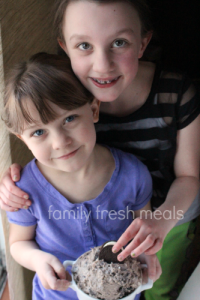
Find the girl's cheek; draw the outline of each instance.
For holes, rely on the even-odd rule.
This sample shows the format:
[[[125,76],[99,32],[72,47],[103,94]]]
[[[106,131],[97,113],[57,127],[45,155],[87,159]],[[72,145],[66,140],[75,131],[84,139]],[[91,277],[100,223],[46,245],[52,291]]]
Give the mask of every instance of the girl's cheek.
[[[77,77],[81,80],[84,76],[87,76],[89,69],[89,62],[87,58],[83,56],[84,57],[78,58],[73,60],[72,58],[71,62],[72,68]]]
[[[132,68],[133,65],[137,65],[138,61],[138,59],[136,53],[133,51],[129,51],[119,58],[119,63],[125,67],[123,68]]]
[[[83,128],[81,133],[81,137],[83,138],[85,142],[95,142],[96,140],[96,133],[95,128],[93,124],[89,124]]]
[[[29,148],[34,156],[37,158],[43,158],[47,152],[47,149],[44,150],[44,146],[36,142],[29,143]]]

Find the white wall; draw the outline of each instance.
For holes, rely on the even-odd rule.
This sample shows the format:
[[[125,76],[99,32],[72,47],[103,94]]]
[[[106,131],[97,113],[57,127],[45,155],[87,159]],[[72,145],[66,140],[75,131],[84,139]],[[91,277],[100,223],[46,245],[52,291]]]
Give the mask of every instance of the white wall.
[[[200,262],[197,267],[193,273],[184,287],[182,291],[177,300],[200,300]]]

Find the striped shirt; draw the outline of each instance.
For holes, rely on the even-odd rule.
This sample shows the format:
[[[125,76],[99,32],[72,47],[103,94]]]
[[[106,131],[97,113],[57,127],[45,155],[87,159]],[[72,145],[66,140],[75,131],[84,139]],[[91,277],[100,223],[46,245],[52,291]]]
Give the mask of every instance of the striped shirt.
[[[189,124],[199,115],[200,109],[200,100],[198,95],[194,86],[188,78],[185,73],[168,71],[163,71],[159,65],[156,69],[152,86],[150,93],[144,105],[136,111],[125,117],[118,117],[111,115],[101,113],[99,122],[96,124],[97,142],[121,149],[137,156],[148,168],[152,176],[153,182],[153,190],[152,205],[153,211],[164,202],[169,189],[175,178],[173,166],[176,150],[176,145],[177,131],[185,127]]]

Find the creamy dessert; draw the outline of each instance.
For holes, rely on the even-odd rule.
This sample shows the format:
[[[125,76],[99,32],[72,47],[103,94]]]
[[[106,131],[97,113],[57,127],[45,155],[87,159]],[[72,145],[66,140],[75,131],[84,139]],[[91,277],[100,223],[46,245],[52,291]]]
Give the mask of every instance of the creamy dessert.
[[[93,250],[87,252],[80,256],[76,263],[74,264],[72,269],[73,277],[76,283],[81,290],[93,298],[109,300],[116,300],[124,297],[128,295],[134,291],[138,286],[142,284],[142,274],[140,262],[134,259],[129,256],[122,262],[114,262],[109,263],[99,258],[99,256],[102,246],[91,249]]]

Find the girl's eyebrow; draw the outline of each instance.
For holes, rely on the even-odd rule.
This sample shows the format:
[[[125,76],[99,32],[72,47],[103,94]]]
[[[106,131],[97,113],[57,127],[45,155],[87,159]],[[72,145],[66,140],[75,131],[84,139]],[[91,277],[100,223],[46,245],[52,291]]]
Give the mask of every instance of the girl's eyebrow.
[[[134,31],[130,28],[126,28],[119,30],[120,31],[114,33],[113,36],[119,35],[125,33],[133,35],[134,33]],[[90,37],[91,36],[85,35],[74,34],[70,37],[70,41],[73,39],[89,39]]]
[[[39,123],[38,124],[36,123],[32,124],[34,125],[29,125],[26,127],[25,128],[23,131],[24,132],[28,130],[32,129],[39,126],[39,127],[43,124]]]
[[[40,121],[37,122],[37,120],[35,123],[31,125],[30,123],[23,131],[24,133],[27,130],[34,129],[32,128],[42,127],[46,125],[47,124],[45,124]],[[59,115],[58,115],[56,119],[61,120],[64,118],[66,118],[73,114],[75,114],[74,110],[66,111]]]
[[[70,42],[72,39],[87,39],[90,37],[86,35],[73,34],[70,38]]]
[[[129,28],[125,28],[123,29],[122,29],[117,32],[116,31],[116,35],[119,35],[124,33],[131,34],[131,35],[135,33],[134,32],[133,29]]]

